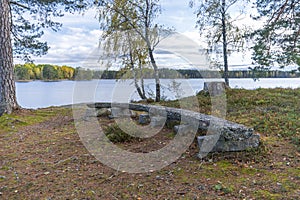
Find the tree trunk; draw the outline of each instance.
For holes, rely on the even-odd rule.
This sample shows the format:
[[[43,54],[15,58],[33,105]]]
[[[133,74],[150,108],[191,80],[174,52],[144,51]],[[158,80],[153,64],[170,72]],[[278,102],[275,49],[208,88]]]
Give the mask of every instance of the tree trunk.
[[[156,89],[156,97],[155,101],[158,102],[160,102],[161,96],[160,85],[159,72],[158,67],[155,61],[152,49],[150,48],[149,47],[149,52],[150,60],[154,70],[155,81]]]
[[[142,64],[140,62],[139,66],[140,74],[141,79],[140,80],[141,87],[143,96],[146,98],[147,98],[146,95],[144,83],[144,77],[142,68]]]
[[[224,77],[226,86],[228,86],[229,88],[228,67],[228,63],[227,46],[227,40],[226,23],[226,18],[225,13],[226,5],[226,0],[222,0],[222,11],[221,9],[222,15],[222,28],[223,44],[223,51],[224,67]]]
[[[145,95],[142,91],[140,87],[139,88],[138,80],[136,72],[134,59],[133,56],[133,50],[131,45],[132,41],[130,40],[130,36],[128,31],[127,33],[127,38],[129,42],[128,45],[129,43],[129,53],[131,69],[134,77],[134,83],[137,91],[139,95],[142,100],[146,100],[147,99]],[[142,69],[140,68],[139,68],[140,70]],[[139,64],[140,66],[140,63]]]
[[[12,26],[11,21],[11,13],[10,9],[9,0],[0,0],[0,57],[0,105],[5,113],[10,113],[14,110],[19,108],[17,103],[15,89],[14,74],[13,57],[11,37],[11,30]]]
[[[147,98],[143,92],[143,91],[139,85],[138,82],[138,80],[135,69],[133,67],[132,70],[134,77],[134,84],[140,97],[142,100],[146,100]]]
[[[154,70],[155,81],[156,91],[156,95],[155,100],[156,102],[160,102],[161,98],[160,81],[159,76],[159,72],[158,67],[155,60],[153,53],[153,49],[151,45],[149,34],[150,23],[149,19],[150,20],[149,14],[152,8],[151,7],[151,1],[147,0],[144,2],[146,2],[145,17],[146,15],[145,22],[145,38],[148,49],[148,53],[150,58],[150,61]]]

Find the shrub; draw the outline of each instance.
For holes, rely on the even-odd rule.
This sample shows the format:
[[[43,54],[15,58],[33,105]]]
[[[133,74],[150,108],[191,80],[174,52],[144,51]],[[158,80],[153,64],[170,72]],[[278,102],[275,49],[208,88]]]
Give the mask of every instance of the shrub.
[[[133,140],[133,137],[124,132],[116,123],[107,127],[104,131],[106,135],[111,142],[117,143],[128,142]]]

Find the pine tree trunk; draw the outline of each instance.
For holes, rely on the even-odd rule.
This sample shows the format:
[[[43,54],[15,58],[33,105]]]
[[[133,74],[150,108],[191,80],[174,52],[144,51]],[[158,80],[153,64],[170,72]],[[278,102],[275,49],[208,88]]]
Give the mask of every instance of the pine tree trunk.
[[[226,86],[229,86],[228,68],[228,62],[227,45],[227,40],[226,23],[226,15],[225,17],[226,10],[225,12],[226,6],[226,0],[222,0],[222,28],[223,44],[223,50],[224,66],[224,77]]]
[[[11,113],[11,112],[19,107],[17,103],[15,89],[14,74],[13,57],[11,37],[11,30],[12,26],[11,21],[11,14],[10,9],[9,0],[0,0],[0,39],[0,106],[3,112],[7,113]]]

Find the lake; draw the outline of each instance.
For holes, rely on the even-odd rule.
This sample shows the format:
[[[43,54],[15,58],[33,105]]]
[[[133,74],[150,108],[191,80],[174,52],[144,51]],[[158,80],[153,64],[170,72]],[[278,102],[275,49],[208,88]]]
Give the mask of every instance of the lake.
[[[138,100],[138,95],[136,94],[134,86],[131,80],[121,81],[101,79],[102,80],[82,81],[69,81],[47,82],[40,81],[24,82],[16,82],[17,99],[20,105],[25,108],[42,108],[52,106],[68,105],[69,104],[87,102],[110,102],[114,101],[123,102],[128,102],[132,99]],[[178,97],[190,96],[195,94],[199,91],[203,89],[204,81],[222,81],[219,79],[210,79],[206,80],[202,79],[176,79],[176,81],[169,79],[161,79],[162,93],[163,98],[168,99],[174,99]],[[255,89],[260,88],[274,88],[278,87],[285,88],[300,88],[300,78],[268,78],[266,79],[259,79],[257,82],[252,79],[230,79],[230,87],[235,88]],[[148,93],[153,93],[155,87],[154,80],[145,80],[146,90],[147,88]]]

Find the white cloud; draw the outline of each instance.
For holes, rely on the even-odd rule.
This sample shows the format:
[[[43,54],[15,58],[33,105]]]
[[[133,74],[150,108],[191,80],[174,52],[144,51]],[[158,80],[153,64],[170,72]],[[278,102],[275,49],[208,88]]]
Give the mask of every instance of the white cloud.
[[[61,65],[65,64],[75,67],[85,65],[87,59],[90,55],[98,46],[101,33],[95,10],[90,10],[83,15],[80,14],[74,15],[68,13],[63,17],[56,20],[63,23],[62,31],[56,32],[46,31],[43,40],[47,41],[50,47],[48,54],[40,58],[35,58],[35,63],[48,63]],[[196,21],[196,16],[194,13],[194,9],[189,8],[187,1],[162,0],[162,13],[158,20],[162,24],[173,27],[184,36],[191,40],[184,41],[194,45],[192,48],[183,41],[178,41],[171,49],[177,50],[180,44],[181,53],[190,54],[189,58],[180,58],[179,53],[164,55],[159,54],[155,55],[159,58],[158,62],[163,66],[190,66],[187,60],[194,60],[191,62],[197,62],[196,57],[201,49],[206,48],[207,44],[205,40],[201,39],[198,31],[195,27]],[[241,59],[242,55],[235,54],[230,57],[230,63],[236,64],[249,63],[249,53],[245,59]],[[257,22],[251,21],[250,17],[245,16],[243,23],[253,26],[257,25]],[[96,54],[92,55],[93,63],[96,63],[97,58]],[[16,59],[16,63],[21,62]]]

